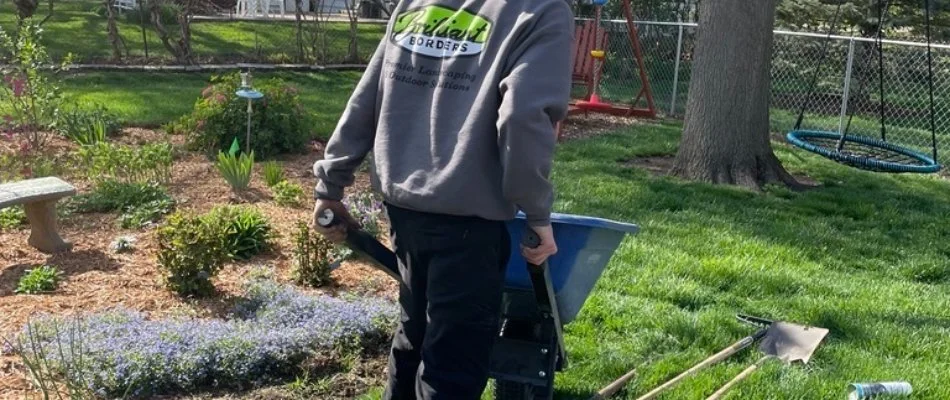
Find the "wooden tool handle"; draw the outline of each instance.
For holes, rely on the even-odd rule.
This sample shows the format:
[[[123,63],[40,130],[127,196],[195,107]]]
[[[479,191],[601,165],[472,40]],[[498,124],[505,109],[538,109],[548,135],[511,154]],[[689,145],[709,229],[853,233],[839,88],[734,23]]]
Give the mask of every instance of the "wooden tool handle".
[[[632,370],[627,373],[621,377],[611,383],[599,391],[593,396],[589,400],[602,400],[607,398],[611,396],[621,389],[626,383],[636,375],[636,370]]]
[[[654,398],[663,391],[671,387],[680,381],[702,369],[725,359],[750,345],[754,342],[756,335],[752,335],[744,338],[739,341],[697,364],[691,368],[640,397],[636,400],[649,400]]]
[[[719,400],[734,386],[749,376],[763,364],[770,356],[765,356],[755,363],[751,365],[737,375],[705,400]]]

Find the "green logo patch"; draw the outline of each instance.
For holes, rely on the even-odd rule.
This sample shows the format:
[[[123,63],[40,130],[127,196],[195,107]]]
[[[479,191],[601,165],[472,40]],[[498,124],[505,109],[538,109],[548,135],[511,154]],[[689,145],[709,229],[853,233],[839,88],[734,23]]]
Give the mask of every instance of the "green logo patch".
[[[485,17],[462,10],[457,10],[442,6],[433,5],[407,11],[398,15],[394,24],[391,40],[399,46],[416,53],[434,57],[445,58],[457,56],[469,56],[481,53],[492,29],[493,23]]]

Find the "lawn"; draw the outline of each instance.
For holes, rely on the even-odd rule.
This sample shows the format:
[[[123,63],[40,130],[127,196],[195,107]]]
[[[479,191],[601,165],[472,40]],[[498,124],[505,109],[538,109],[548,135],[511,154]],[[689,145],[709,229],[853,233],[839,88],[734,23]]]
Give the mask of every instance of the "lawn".
[[[127,124],[137,126],[153,126],[169,122],[191,111],[202,90],[206,86],[211,74],[174,73],[109,72],[105,73],[83,73],[66,76],[63,83],[63,89],[71,100],[101,103],[120,116]],[[301,73],[282,72],[278,73],[254,73],[254,79],[275,77],[287,80],[298,87],[303,104],[312,118],[314,136],[327,138],[335,127],[336,122],[360,76],[360,72],[344,71],[340,72]]]
[[[638,157],[673,154],[681,127],[675,124],[649,124],[594,139],[561,145],[554,174],[558,192],[557,208],[561,211],[641,223],[643,233],[623,243],[575,322],[566,329],[571,368],[557,377],[558,399],[582,399],[634,367],[639,374],[620,397],[632,399],[755,330],[734,321],[737,312],[828,328],[832,331],[809,365],[785,367],[773,362],[735,389],[730,398],[757,399],[816,399],[843,398],[850,382],[908,380],[915,386],[915,399],[950,399],[950,389],[941,383],[950,379],[950,291],[949,241],[950,183],[935,177],[881,175],[855,171],[778,144],[776,151],[789,169],[819,181],[823,187],[797,194],[777,187],[760,194],[740,189],[679,181],[627,166],[624,161]],[[731,361],[693,377],[662,397],[672,399],[703,398],[760,356],[748,350]]]
[[[204,62],[227,61],[272,62],[293,62],[296,56],[295,25],[293,21],[194,21],[192,25],[192,49],[199,60]],[[76,62],[93,62],[108,59],[111,53],[106,31],[106,19],[95,12],[101,7],[101,2],[85,1],[57,2],[53,17],[44,25],[44,38],[51,55],[58,58],[72,52],[77,58]],[[326,40],[325,53],[313,61],[323,64],[338,63],[346,57],[349,41],[348,24],[335,22],[326,24]],[[119,31],[132,57],[143,57],[145,53],[140,24],[124,16],[117,18]],[[385,26],[380,24],[360,24],[358,46],[360,56],[365,59],[374,51]],[[146,32],[150,60],[168,60],[172,57],[164,48],[154,29],[149,26]],[[15,24],[15,8],[13,2],[0,3],[0,27],[7,29]],[[171,34],[177,35],[179,27],[168,24],[167,29]],[[44,3],[36,14],[39,19],[45,16],[46,8]]]

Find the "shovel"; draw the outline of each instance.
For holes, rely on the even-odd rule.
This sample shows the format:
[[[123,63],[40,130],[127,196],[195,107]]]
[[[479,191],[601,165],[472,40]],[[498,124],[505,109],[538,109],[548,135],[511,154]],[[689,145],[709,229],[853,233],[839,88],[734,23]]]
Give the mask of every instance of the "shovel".
[[[774,322],[768,329],[759,347],[764,356],[741,372],[713,394],[706,400],[719,400],[733,387],[751,374],[767,361],[774,358],[788,364],[797,361],[807,364],[812,355],[829,331],[823,328],[810,327],[784,322]]]

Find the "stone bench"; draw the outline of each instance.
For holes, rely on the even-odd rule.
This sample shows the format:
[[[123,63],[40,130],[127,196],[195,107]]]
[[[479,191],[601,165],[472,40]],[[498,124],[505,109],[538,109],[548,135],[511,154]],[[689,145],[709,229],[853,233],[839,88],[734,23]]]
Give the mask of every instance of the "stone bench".
[[[0,184],[0,209],[16,205],[23,205],[31,227],[31,234],[28,240],[28,244],[44,253],[55,253],[69,251],[72,245],[61,238],[58,232],[57,217],[55,205],[58,200],[76,194],[76,188],[56,177],[47,177]]]

